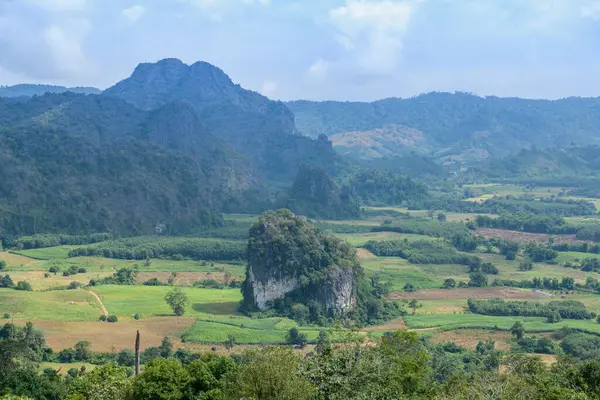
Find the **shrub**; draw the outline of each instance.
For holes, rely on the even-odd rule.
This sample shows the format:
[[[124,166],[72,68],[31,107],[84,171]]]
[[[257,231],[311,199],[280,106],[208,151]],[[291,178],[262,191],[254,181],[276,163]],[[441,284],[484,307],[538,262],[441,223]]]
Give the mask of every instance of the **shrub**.
[[[20,281],[15,285],[14,289],[16,290],[25,291],[32,291],[32,288],[30,283],[26,281]]]
[[[3,319],[8,319],[10,318],[10,314],[8,313],[4,313],[3,315]]]
[[[139,320],[141,316],[140,315],[139,313],[134,313],[132,316],[133,319],[135,320]]]
[[[102,314],[99,318],[99,320],[104,322],[107,321],[107,316],[103,314],[103,316]]]
[[[117,322],[118,320],[116,315],[108,315],[106,319],[106,322],[113,323]]]
[[[80,282],[72,281],[67,287],[67,289],[71,290],[75,289],[79,289],[82,285]]]

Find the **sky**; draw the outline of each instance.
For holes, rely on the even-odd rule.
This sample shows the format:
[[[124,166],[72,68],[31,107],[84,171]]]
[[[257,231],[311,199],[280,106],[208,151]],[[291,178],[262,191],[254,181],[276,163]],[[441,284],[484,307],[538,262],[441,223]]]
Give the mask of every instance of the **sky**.
[[[130,75],[137,64],[173,57],[188,63],[202,60],[221,67],[236,83],[275,99],[343,100],[366,101],[390,97],[409,97],[432,91],[460,91],[486,95],[552,99],[573,96],[600,96],[600,0],[16,0],[0,0],[0,85],[23,83],[46,83],[70,86],[93,86],[103,89]]]

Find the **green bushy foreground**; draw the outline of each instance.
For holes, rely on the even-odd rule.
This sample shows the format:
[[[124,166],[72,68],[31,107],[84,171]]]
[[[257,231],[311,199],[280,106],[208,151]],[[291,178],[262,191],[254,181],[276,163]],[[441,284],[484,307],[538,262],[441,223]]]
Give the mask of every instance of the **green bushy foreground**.
[[[478,342],[475,350],[468,350],[453,343],[432,344],[414,332],[398,331],[384,335],[373,347],[357,342],[333,348],[326,331],[319,331],[314,351],[303,358],[290,347],[264,347],[237,352],[234,340],[229,342],[230,355],[220,356],[212,352],[196,354],[183,349],[174,351],[171,341],[165,337],[160,346],[144,349],[141,359],[143,367],[139,375],[133,376],[134,353],[128,349],[115,353],[93,353],[89,342],[83,341],[56,354],[46,347],[44,335],[30,324],[23,328],[15,328],[7,323],[0,331],[0,394],[2,399],[113,400],[264,399],[333,400],[386,399],[496,399],[500,400],[597,399],[600,393],[597,377],[600,372],[599,352],[600,339],[565,328],[551,339],[540,340],[527,336],[523,330],[514,329],[520,351],[544,345],[543,350],[551,352],[560,351],[570,355],[548,368],[539,358],[520,352],[504,353],[496,349],[493,341]],[[64,375],[53,368],[58,361],[63,368],[73,365]]]

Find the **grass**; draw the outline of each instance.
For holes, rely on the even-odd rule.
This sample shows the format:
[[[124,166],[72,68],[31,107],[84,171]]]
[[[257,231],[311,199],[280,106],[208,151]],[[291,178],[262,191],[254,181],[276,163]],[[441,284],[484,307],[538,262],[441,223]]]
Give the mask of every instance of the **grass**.
[[[221,323],[198,320],[185,334],[186,341],[201,343],[223,343],[227,341],[230,335],[235,338],[236,343],[245,344],[268,344],[285,343],[286,339],[287,329],[276,329],[273,327],[270,329],[260,329],[227,325]],[[300,328],[301,332],[307,335],[308,341],[314,341],[318,337],[319,329]]]
[[[544,332],[555,331],[565,326],[575,329],[579,329],[595,333],[600,333],[600,325],[594,320],[564,320],[559,323],[553,324],[547,322],[546,318],[541,317],[492,316],[466,313],[461,314],[423,314],[409,315],[405,316],[405,320],[410,329],[423,329],[437,327],[447,330],[470,328],[483,328],[492,329],[496,327],[506,330],[510,328],[516,321],[522,322],[526,330],[532,332]]]
[[[14,254],[16,254],[35,259],[42,260],[67,259],[70,251],[74,249],[83,246],[66,245],[62,246],[43,248],[25,250],[13,251]]]
[[[412,242],[422,240],[430,241],[439,239],[428,236],[415,234],[408,234],[392,232],[368,232],[370,233],[354,234],[335,234],[336,237],[346,241],[353,246],[358,247],[362,246],[370,240],[402,240],[406,239]]]
[[[22,312],[15,315],[15,319],[24,320],[67,321],[87,321],[96,320],[101,312],[98,303],[90,293],[84,290],[55,291],[45,292],[32,292],[18,291],[11,289],[0,289],[0,315],[11,312],[11,305],[16,302],[21,306]]]
[[[42,362],[39,366],[39,370],[42,371],[47,368],[51,368],[58,371],[63,376],[67,374],[69,369],[73,368],[80,369],[81,367],[85,367],[85,371],[89,372],[96,368],[97,366],[93,364],[77,362],[78,363],[62,363]]]
[[[166,303],[163,297],[174,288],[170,287],[128,286],[114,285],[103,285],[93,289],[99,295],[110,314],[114,314],[121,318],[127,318],[136,313],[140,313],[143,317],[162,316],[172,316],[173,312]],[[237,306],[242,297],[239,289],[214,289],[180,288],[188,297],[190,302],[184,315],[194,317],[204,317],[218,315],[233,315],[242,316],[237,311]]]

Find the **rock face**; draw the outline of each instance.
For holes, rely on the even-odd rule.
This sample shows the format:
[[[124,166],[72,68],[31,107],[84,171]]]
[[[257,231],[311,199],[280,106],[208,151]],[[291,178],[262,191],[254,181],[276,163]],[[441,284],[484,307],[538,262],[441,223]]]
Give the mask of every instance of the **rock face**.
[[[352,248],[334,237],[321,232],[303,218],[295,215],[287,209],[265,213],[251,229],[248,248],[248,262],[245,285],[243,289],[245,309],[252,310],[282,309],[292,304],[302,304],[322,310],[325,315],[330,316],[340,315],[353,310],[356,305],[356,279],[362,272]]]

